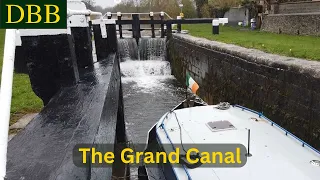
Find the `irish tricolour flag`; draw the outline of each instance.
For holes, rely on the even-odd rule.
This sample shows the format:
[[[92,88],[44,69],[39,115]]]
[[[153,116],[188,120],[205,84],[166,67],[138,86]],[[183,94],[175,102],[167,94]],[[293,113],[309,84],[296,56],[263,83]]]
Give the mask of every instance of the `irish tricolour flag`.
[[[190,75],[188,72],[186,75],[186,83],[187,87],[189,87],[192,91],[193,93],[197,93],[196,92],[199,88],[199,86]]]

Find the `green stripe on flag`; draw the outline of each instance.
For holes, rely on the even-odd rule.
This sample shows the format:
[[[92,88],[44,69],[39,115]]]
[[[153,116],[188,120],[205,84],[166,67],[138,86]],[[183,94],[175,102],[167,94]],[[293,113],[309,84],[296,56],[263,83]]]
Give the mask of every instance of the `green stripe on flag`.
[[[190,75],[187,71],[186,76],[186,86],[190,87],[189,86],[190,84],[189,83]]]

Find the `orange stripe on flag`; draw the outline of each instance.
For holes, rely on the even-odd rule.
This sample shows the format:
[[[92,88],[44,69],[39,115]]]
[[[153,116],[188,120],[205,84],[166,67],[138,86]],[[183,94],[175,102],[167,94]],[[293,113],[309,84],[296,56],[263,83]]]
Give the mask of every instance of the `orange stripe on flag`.
[[[193,93],[197,93],[195,92],[199,89],[199,85],[195,82],[192,86],[191,90],[192,90]]]

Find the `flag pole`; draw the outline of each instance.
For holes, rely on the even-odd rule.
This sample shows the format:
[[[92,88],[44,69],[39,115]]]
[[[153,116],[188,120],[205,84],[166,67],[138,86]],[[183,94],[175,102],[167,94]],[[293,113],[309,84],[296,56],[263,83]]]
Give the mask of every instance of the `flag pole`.
[[[185,100],[188,108],[189,106],[188,95],[188,91],[187,78],[188,73],[186,69],[186,79],[185,77],[186,81],[186,85],[185,83],[186,89],[186,100]]]
[[[189,103],[189,100],[191,103],[191,99],[193,99],[196,95],[197,90],[199,89],[199,85],[197,83],[190,75],[187,71],[186,69],[186,89],[187,87],[186,94],[186,100],[187,98],[186,102]],[[192,95],[189,99],[188,97],[188,89],[191,89],[192,92],[195,96]]]
[[[188,99],[188,87],[186,85],[186,99]]]

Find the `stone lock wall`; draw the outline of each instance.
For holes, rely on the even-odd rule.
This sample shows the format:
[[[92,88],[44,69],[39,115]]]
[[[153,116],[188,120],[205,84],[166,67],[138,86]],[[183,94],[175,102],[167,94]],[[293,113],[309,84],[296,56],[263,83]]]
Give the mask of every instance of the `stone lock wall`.
[[[268,117],[278,124],[312,145],[316,149],[320,150],[320,63],[311,61],[274,55],[265,53],[258,50],[248,49],[232,45],[207,40],[202,38],[198,38],[187,35],[175,34],[169,41],[169,59],[171,62],[173,73],[180,82],[184,83],[186,71],[190,72],[199,85],[198,95],[210,104],[218,103],[223,101],[227,101],[233,104],[239,104],[263,113]]]
[[[276,33],[280,33],[298,35],[307,35],[320,36],[320,12],[319,13],[315,13],[293,14],[272,14],[264,17],[261,29],[262,31],[266,31]]]
[[[278,12],[276,13],[281,14],[298,13],[305,13],[320,12],[320,2],[318,1],[303,1],[301,0],[301,2],[294,2],[280,3],[278,8]]]
[[[319,29],[320,25],[319,20],[320,22],[320,1],[303,1],[299,2],[293,2],[279,3],[271,4],[271,13],[263,18],[261,30],[276,33],[281,33],[297,35],[307,35],[320,36],[320,31]]]

